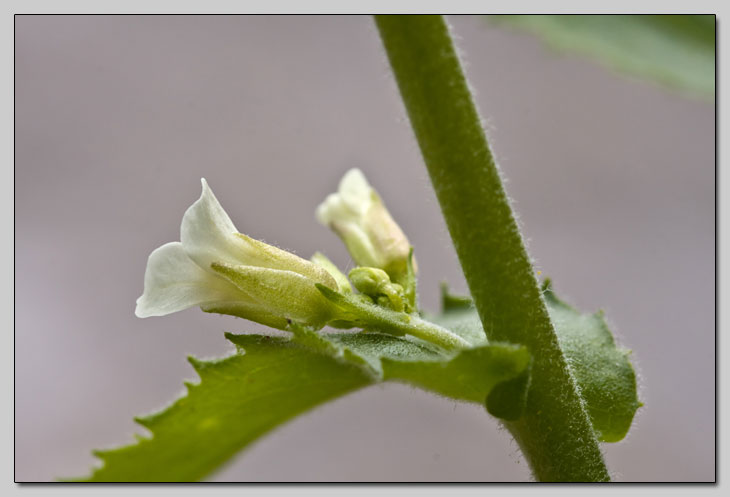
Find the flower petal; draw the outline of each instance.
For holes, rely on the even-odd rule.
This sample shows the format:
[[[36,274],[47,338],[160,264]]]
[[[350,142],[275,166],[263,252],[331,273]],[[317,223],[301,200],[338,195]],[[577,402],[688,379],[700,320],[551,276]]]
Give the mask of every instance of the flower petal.
[[[200,198],[184,214],[181,226],[181,242],[187,254],[194,262],[207,271],[211,271],[211,264],[215,262],[233,265],[244,265],[293,271],[335,289],[337,284],[327,271],[311,262],[286,251],[239,233],[231,220],[220,204],[205,180],[201,179],[203,190]]]
[[[327,271],[313,263],[286,251],[239,233],[231,220],[220,204],[205,180],[202,178],[202,196],[185,212],[181,226],[181,242],[187,254],[194,262],[207,271],[211,271],[211,264],[215,262],[233,265],[244,265],[293,271],[332,288],[336,288],[336,282]]]
[[[236,236],[238,230],[220,204],[205,180],[201,178],[202,186],[201,197],[185,212],[181,225],[181,242],[188,256],[202,268],[208,270],[213,262],[224,262],[232,264],[250,264],[249,257],[252,251],[246,240]]]
[[[145,274],[143,295],[138,299],[135,314],[139,317],[162,316],[194,306],[219,302],[242,301],[250,301],[246,294],[224,279],[202,269],[187,255],[180,242],[170,242],[154,250],[149,257]]]
[[[349,208],[362,215],[367,211],[372,200],[372,193],[374,190],[368,182],[361,170],[355,168],[348,171],[343,177],[339,185],[339,193],[342,199]]]
[[[334,223],[359,223],[368,210],[373,200],[372,194],[374,191],[367,181],[360,169],[351,169],[344,176],[340,182],[338,192],[329,194],[316,210],[316,217],[320,223],[326,226],[330,226]]]

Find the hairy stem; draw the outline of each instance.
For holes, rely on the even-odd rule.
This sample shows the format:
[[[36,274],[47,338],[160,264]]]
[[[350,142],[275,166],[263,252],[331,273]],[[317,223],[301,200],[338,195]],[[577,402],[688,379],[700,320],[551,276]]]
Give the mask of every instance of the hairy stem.
[[[458,335],[436,324],[422,319],[415,314],[408,314],[404,312],[395,311],[370,303],[366,303],[352,295],[344,295],[334,291],[322,284],[315,285],[326,298],[346,311],[355,321],[345,320],[344,327],[351,328],[355,322],[358,327],[371,331],[376,331],[397,336],[408,334],[448,350],[469,348],[471,344]]]
[[[520,420],[506,424],[520,445],[537,479],[544,481],[607,481],[609,476],[577,386],[560,347],[495,163],[446,24],[442,16],[376,16],[376,22],[470,290],[489,340],[506,341],[526,345],[533,357],[532,378],[525,414]]]
[[[442,348],[447,351],[468,348],[472,345],[459,336],[440,326],[415,316],[409,316],[409,322],[397,321],[377,322],[372,327],[373,330],[388,333],[395,333],[396,335],[407,334],[413,336]]]

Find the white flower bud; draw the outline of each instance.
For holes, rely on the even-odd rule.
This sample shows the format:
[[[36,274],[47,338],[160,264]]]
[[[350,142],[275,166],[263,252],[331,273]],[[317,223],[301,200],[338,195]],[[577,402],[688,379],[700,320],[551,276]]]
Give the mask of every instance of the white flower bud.
[[[376,192],[370,185],[359,169],[352,169],[345,174],[340,183],[338,192],[329,195],[317,209],[316,216],[320,223],[331,228],[344,242],[353,259],[359,265],[384,269],[394,281],[401,281],[406,273],[410,248],[410,244],[403,232],[393,219]]]

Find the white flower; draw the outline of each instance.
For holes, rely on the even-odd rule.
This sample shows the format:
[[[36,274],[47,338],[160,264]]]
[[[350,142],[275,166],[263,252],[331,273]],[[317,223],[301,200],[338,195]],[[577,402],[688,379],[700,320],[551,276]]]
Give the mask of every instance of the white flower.
[[[328,320],[334,308],[315,286],[318,282],[334,290],[338,289],[335,279],[322,267],[290,253],[239,233],[203,178],[202,195],[184,214],[181,226],[181,241],[168,243],[153,251],[148,260],[144,281],[144,293],[138,300],[135,313],[138,317],[161,316],[199,305],[204,311],[235,315],[281,329],[286,328],[288,319],[314,326],[321,326]]]
[[[329,195],[317,209],[316,216],[320,223],[331,228],[344,242],[353,259],[358,265],[384,269],[394,281],[400,280],[406,271],[410,248],[410,243],[399,226],[395,222],[377,194],[359,169],[352,169],[345,174],[340,183],[338,192]]]

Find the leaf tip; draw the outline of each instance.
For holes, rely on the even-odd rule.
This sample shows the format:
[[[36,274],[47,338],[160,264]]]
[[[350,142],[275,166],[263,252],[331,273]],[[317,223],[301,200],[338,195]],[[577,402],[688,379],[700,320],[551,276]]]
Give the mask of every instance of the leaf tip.
[[[326,298],[334,303],[338,303],[344,299],[339,293],[335,291],[323,284],[319,283],[315,283],[315,286],[320,293]]]
[[[202,361],[191,355],[187,357],[187,360],[191,365],[196,372],[200,375],[205,368],[206,365],[204,361]]]
[[[139,433],[135,433],[134,436],[135,440],[139,443],[145,442],[150,440],[152,438]]]
[[[465,296],[453,294],[450,291],[448,283],[443,280],[440,285],[441,297],[441,309],[443,313],[452,310],[469,309],[473,304],[471,297],[467,295]]]
[[[152,416],[135,416],[133,419],[135,423],[136,423],[145,428],[150,429],[151,429],[153,418]]]
[[[93,456],[103,461],[105,461],[107,456],[108,455],[110,451],[109,450],[99,449],[95,449],[91,451],[91,452]]]

